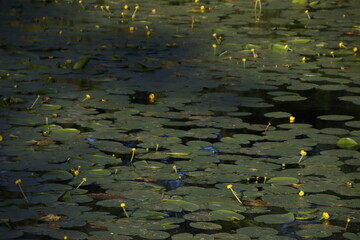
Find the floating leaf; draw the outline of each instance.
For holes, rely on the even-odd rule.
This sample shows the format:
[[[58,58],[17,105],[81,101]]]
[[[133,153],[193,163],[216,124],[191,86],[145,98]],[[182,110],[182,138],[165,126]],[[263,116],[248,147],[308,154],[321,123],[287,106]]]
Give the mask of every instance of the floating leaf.
[[[222,226],[218,224],[207,222],[191,222],[190,225],[191,227],[204,230],[218,230],[222,229]]]
[[[263,222],[269,224],[281,224],[293,222],[295,219],[295,217],[293,213],[287,213],[285,214],[273,214],[261,215],[254,218],[255,221],[259,222]]]
[[[79,58],[73,66],[72,69],[77,70],[85,68],[88,63],[91,59],[91,57],[89,56],[83,56]]]
[[[342,138],[338,140],[337,145],[339,148],[348,149],[357,149],[359,148],[359,144],[354,140],[351,138]]]
[[[267,181],[269,183],[271,183],[277,185],[286,185],[297,184],[299,181],[299,179],[292,177],[274,177]]]
[[[196,211],[200,209],[200,207],[196,204],[186,201],[182,200],[168,199],[163,199],[160,201],[164,202],[164,207],[165,205],[166,210],[175,211],[183,210],[181,209],[188,211]]]

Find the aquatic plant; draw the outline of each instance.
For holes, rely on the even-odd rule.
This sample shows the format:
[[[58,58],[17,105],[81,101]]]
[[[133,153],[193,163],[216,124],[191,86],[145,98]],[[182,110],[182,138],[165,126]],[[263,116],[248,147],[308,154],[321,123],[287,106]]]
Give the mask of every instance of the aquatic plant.
[[[29,110],[33,109],[35,105],[41,96],[39,95],[38,94],[36,98],[32,104],[28,109]]]
[[[132,154],[130,160],[131,166],[135,155],[136,148],[131,148]]]
[[[345,233],[346,232],[350,222],[351,222],[351,219],[349,218],[346,219],[346,224],[344,228]]]
[[[213,33],[212,36],[216,41],[216,43],[220,45],[222,41],[222,36],[217,36],[217,33]]]
[[[75,189],[78,189],[81,185],[87,181],[87,178],[83,177],[82,180]]]
[[[321,217],[320,220],[327,220],[331,218],[330,214],[327,212],[323,212]]]
[[[227,189],[229,189],[235,197],[240,204],[243,205],[243,203],[240,199],[236,193],[233,189],[233,185],[232,184],[228,184],[230,185],[227,185]]]
[[[154,93],[150,93],[149,96],[149,103],[154,103],[155,101],[155,94]]]
[[[262,7],[261,0],[254,0],[254,10],[255,20],[258,21],[260,20],[261,13],[262,11]]]
[[[289,119],[289,123],[294,123],[295,121],[295,117],[294,116],[290,116]]]
[[[15,182],[15,183],[19,188],[22,194],[24,199],[26,202],[27,203],[29,203],[28,199],[22,188],[21,183],[22,185],[22,180],[21,179],[17,179]]]
[[[301,150],[300,153],[300,157],[298,161],[298,164],[300,164],[304,157],[307,156],[307,152],[303,150]]]
[[[92,98],[93,97],[89,94],[86,94],[84,100],[83,98],[82,102],[88,101],[87,100]]]
[[[212,44],[212,46],[214,53],[214,57],[216,54],[217,48],[217,44]]]
[[[140,7],[137,3],[134,10],[134,11],[131,17],[132,20],[134,20],[136,16],[136,14],[138,10]]]
[[[126,207],[126,204],[125,203],[121,203],[120,205],[126,217],[129,218],[129,216],[125,207]]]
[[[246,58],[242,58],[243,66],[244,70],[246,67],[246,63],[247,59]]]

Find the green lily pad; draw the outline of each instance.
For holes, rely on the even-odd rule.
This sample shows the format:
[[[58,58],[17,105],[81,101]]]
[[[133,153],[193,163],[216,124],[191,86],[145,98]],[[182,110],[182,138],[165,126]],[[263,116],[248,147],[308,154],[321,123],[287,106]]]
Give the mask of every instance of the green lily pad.
[[[341,121],[350,120],[354,118],[353,116],[345,115],[321,115],[323,116],[319,116],[316,118],[323,120],[337,121]]]
[[[354,140],[351,138],[342,138],[338,140],[337,145],[339,148],[348,149],[357,149],[359,148],[359,144]]]
[[[56,129],[52,130],[50,136],[49,134],[49,138],[54,139],[65,139],[70,138],[80,133],[80,130],[73,128],[62,128],[60,129]]]
[[[299,179],[292,177],[274,177],[267,181],[269,183],[271,183],[277,185],[288,185],[297,184],[299,181]]]
[[[341,227],[332,225],[320,224],[309,224],[305,225],[301,225],[302,230],[296,231],[296,234],[304,238],[314,238],[312,237],[323,238],[329,237],[335,233],[340,232],[344,229]]]
[[[197,229],[208,230],[218,230],[222,229],[222,226],[218,224],[214,223],[206,222],[192,222],[191,221],[190,226]]]
[[[227,210],[213,210],[215,211],[211,211],[209,214],[211,217],[211,219],[216,220],[233,221],[239,221],[244,219],[245,218],[244,216],[233,211]]]
[[[163,204],[166,210],[174,211],[179,212],[183,210],[188,211],[196,211],[200,209],[200,207],[196,204],[186,201],[182,200],[168,199],[162,199],[161,201],[165,204]]]
[[[273,214],[261,215],[254,218],[255,221],[259,222],[263,222],[269,224],[281,224],[293,222],[295,219],[295,217],[293,213],[287,213],[285,214]]]
[[[58,170],[60,171],[51,171],[46,173],[42,175],[42,178],[49,180],[69,180],[73,178],[73,175],[67,171],[62,171]]]
[[[252,238],[258,238],[263,237],[276,235],[278,232],[278,231],[272,228],[268,227],[249,226],[249,227],[238,228],[237,233],[239,233],[244,234],[249,236]]]
[[[291,116],[291,114],[286,112],[268,112],[270,113],[265,113],[264,116],[270,118],[287,118]]]
[[[42,109],[46,111],[56,111],[61,109],[62,107],[61,105],[49,104],[42,104],[41,106],[41,110]]]
[[[79,58],[73,66],[72,69],[77,70],[85,68],[88,63],[91,59],[91,57],[89,56],[83,56]]]

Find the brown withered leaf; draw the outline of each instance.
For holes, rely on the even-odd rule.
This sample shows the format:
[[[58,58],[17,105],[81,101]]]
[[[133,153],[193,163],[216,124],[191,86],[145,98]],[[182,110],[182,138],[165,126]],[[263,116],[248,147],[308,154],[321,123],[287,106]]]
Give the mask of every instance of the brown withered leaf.
[[[48,215],[41,217],[40,220],[48,222],[55,222],[60,220],[61,218],[61,216],[56,215],[52,214],[48,214]]]
[[[268,202],[260,199],[257,199],[253,200],[244,200],[243,203],[244,205],[249,206],[260,207],[264,207],[268,206]]]
[[[48,226],[50,229],[54,229],[57,230],[62,228],[60,225],[56,224],[48,224]]]
[[[290,186],[297,189],[301,187],[304,183],[300,182],[301,183],[293,184]]]
[[[41,146],[45,146],[53,144],[57,143],[56,142],[52,140],[47,139],[44,139],[40,140],[33,140],[25,141],[28,143],[32,145]]]
[[[149,177],[138,177],[134,180],[139,180],[151,182],[155,182],[159,180],[158,179]]]

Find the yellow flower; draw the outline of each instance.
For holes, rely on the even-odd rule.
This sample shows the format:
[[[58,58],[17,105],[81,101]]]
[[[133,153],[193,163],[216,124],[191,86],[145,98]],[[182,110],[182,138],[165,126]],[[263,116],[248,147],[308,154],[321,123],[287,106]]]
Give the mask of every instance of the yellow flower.
[[[346,47],[343,42],[339,42],[338,46],[341,48],[346,48]]]
[[[17,179],[15,182],[16,186],[17,185],[22,183],[22,180],[21,179]]]
[[[290,116],[289,118],[289,122],[292,123],[296,122],[295,121],[295,117],[294,116]]]
[[[129,6],[128,5],[124,5],[123,9],[125,10],[129,10]]]
[[[152,100],[156,99],[155,98],[155,94],[154,93],[150,93],[149,95],[149,99]]]
[[[231,189],[233,186],[234,185],[231,184],[227,185],[227,189]]]
[[[301,150],[300,153],[301,156],[306,156],[307,154],[307,152],[303,150]]]
[[[151,11],[153,15],[154,14],[156,13],[156,9],[152,9]]]
[[[74,175],[74,176],[78,176],[79,174],[79,170],[75,169],[71,169],[71,170]]]
[[[84,177],[83,179],[82,177],[82,181],[86,182],[87,180],[88,179]]]
[[[305,192],[304,194],[304,191],[301,190],[298,194],[300,197],[304,196]]]
[[[135,151],[136,151],[136,148],[133,148],[130,150]]]
[[[129,31],[132,32],[136,31],[135,30],[135,27],[131,26],[130,28],[129,26]]]
[[[242,58],[242,62],[246,62],[248,60],[246,58]]]
[[[217,34],[215,33],[213,33],[212,36],[216,38]]]
[[[348,224],[351,220],[350,218],[347,218],[346,222],[347,221]]]
[[[122,207],[123,211],[127,218],[129,218],[129,216],[125,208],[126,204],[125,203],[121,203],[120,206]]]
[[[328,220],[329,218],[330,220],[330,216],[329,213],[325,212],[323,212],[322,215],[322,219]]]

